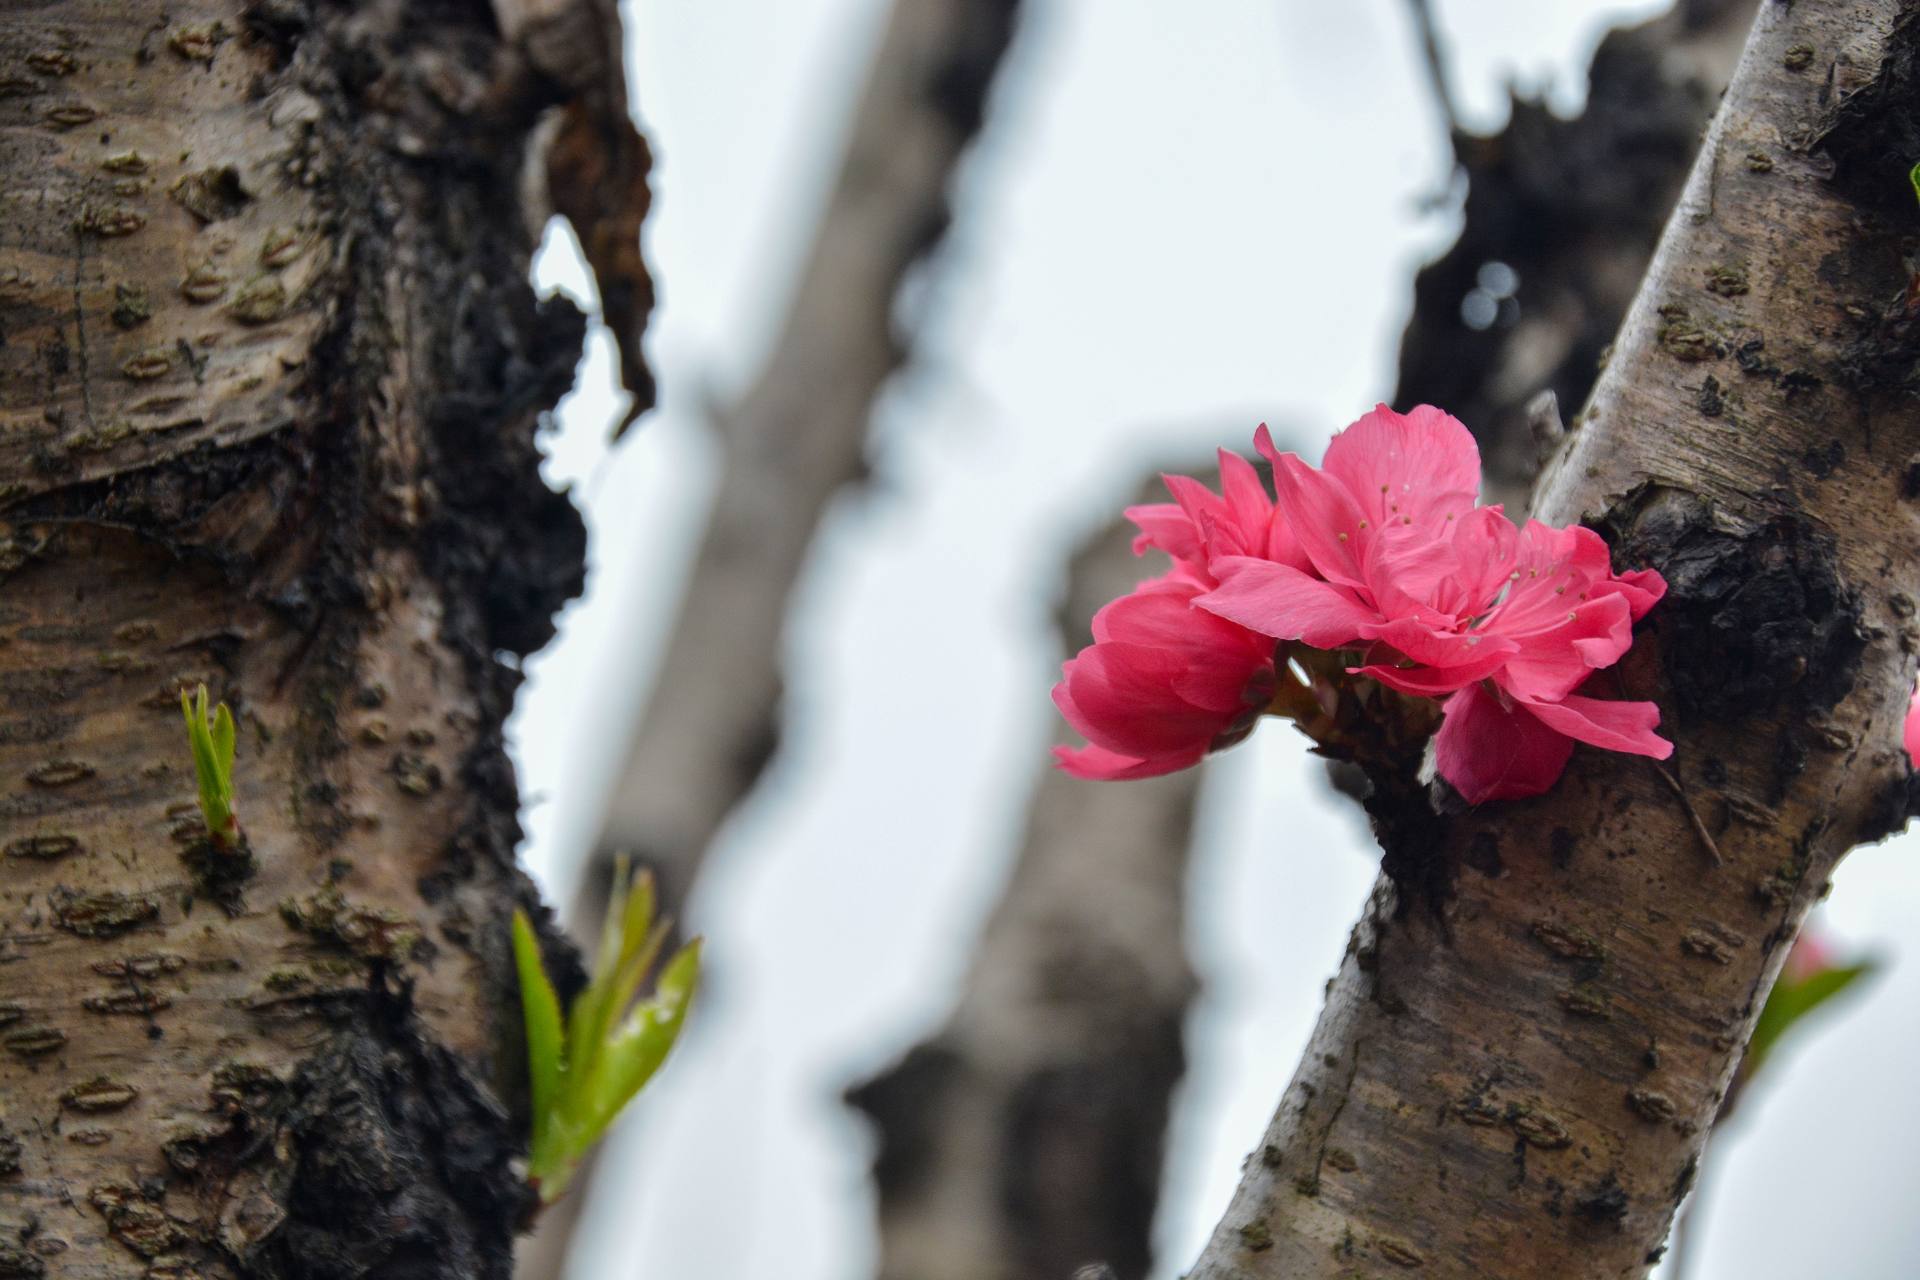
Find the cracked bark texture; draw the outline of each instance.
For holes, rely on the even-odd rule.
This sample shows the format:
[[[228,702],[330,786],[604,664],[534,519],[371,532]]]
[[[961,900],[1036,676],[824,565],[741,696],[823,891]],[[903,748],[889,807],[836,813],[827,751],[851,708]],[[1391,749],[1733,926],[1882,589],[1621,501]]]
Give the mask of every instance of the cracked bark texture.
[[[578,212],[585,241],[644,196],[644,150],[610,92],[549,74],[540,38],[611,15],[470,1],[17,3],[0,20],[0,761],[0,1275],[171,1278],[504,1277],[527,1196],[516,1163],[527,1127],[506,913],[532,893],[513,865],[516,796],[499,729],[519,677],[496,657],[535,649],[582,578],[583,529],[569,502],[539,483],[534,429],[572,379],[584,321],[566,302],[535,300],[526,275],[547,197]],[[239,719],[238,803],[252,862],[223,864],[203,843],[177,691],[204,681]],[[575,154],[548,174],[554,119],[573,119]],[[555,952],[563,986],[579,982],[577,963]]]
[[[1629,696],[1657,698],[1678,751],[1669,765],[1684,799],[1644,760],[1581,750],[1556,790],[1538,800],[1444,813],[1408,771],[1376,774],[1370,805],[1388,868],[1353,935],[1307,1052],[1194,1275],[1212,1280],[1418,1274],[1443,1277],[1641,1277],[1658,1258],[1765,994],[1805,914],[1844,851],[1904,823],[1912,775],[1899,745],[1916,637],[1908,568],[1920,551],[1911,368],[1919,339],[1909,312],[1914,210],[1903,167],[1920,144],[1920,27],[1912,4],[1886,0],[1803,0],[1762,4],[1738,70],[1590,402],[1548,466],[1535,495],[1543,519],[1589,521],[1610,534],[1622,564],[1655,564],[1672,586],[1619,675]],[[1726,860],[1709,859],[1695,817]]]
[[[876,1125],[878,1145],[873,1172],[878,1195],[879,1275],[884,1280],[1062,1280],[1079,1264],[1103,1258],[1123,1276],[1145,1275],[1172,1093],[1184,1070],[1183,1023],[1197,986],[1184,947],[1183,915],[1199,770],[1120,786],[1077,780],[1050,766],[1038,782],[1015,871],[983,932],[958,1003],[944,1027],[879,1076],[850,1090],[847,1099]],[[1105,602],[1129,591],[1143,571],[1131,549],[1132,526],[1115,522],[1091,539],[1074,555],[1060,618],[1063,647],[1071,651],[1091,642],[1090,618]]]

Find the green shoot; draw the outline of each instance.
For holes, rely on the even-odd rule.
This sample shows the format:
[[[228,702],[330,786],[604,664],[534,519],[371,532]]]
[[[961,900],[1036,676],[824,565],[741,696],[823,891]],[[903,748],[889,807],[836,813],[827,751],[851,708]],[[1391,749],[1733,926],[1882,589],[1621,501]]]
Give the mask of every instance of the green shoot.
[[[181,705],[186,724],[196,773],[199,803],[211,843],[222,852],[238,852],[243,840],[234,807],[233,771],[236,739],[235,723],[227,706],[219,703],[210,717],[208,711],[208,691],[203,683],[192,696],[182,689]]]
[[[1909,171],[1909,179],[1915,193],[1917,200],[1920,200],[1920,163],[1916,163]]]
[[[533,1109],[533,1134],[528,1173],[544,1205],[558,1199],[586,1153],[602,1138],[618,1114],[657,1070],[678,1038],[697,979],[700,939],[689,942],[666,963],[651,998],[636,1001],[642,983],[662,951],[670,923],[654,920],[655,898],[651,875],[632,876],[624,859],[617,870],[592,981],[573,1001],[564,1019],[556,991],[545,970],[534,929],[523,911],[514,912],[513,945],[521,989]]]

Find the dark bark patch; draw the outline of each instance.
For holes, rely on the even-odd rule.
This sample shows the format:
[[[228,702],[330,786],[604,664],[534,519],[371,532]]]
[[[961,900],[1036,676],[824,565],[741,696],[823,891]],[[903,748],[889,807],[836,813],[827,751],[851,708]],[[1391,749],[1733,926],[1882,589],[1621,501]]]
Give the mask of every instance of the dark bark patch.
[[[1920,99],[1920,12],[1909,7],[1894,21],[1874,80],[1840,100],[1823,123],[1810,149],[1824,153],[1832,161],[1831,183],[1857,202],[1889,212],[1912,215],[1915,196],[1906,172],[1920,155],[1920,114],[1913,107]]]
[[[1888,780],[1874,795],[1862,814],[1853,839],[1858,844],[1875,843],[1906,828],[1910,815],[1920,811],[1920,773],[1909,771],[1905,776]]]
[[[1607,513],[1599,523],[1616,547],[1616,560],[1631,565],[1652,564],[1667,578],[1668,594],[1651,615],[1669,682],[1683,712],[1725,721],[1768,715],[1787,697],[1810,713],[1830,709],[1854,687],[1865,645],[1860,600],[1840,577],[1832,540],[1803,521],[1785,516],[1746,533],[1720,529],[1698,500],[1645,485]]]
[[[1416,275],[1413,312],[1402,340],[1395,404],[1433,403],[1458,416],[1479,438],[1490,483],[1510,490],[1525,486],[1537,466],[1539,448],[1527,424],[1525,404],[1537,389],[1552,389],[1562,407],[1583,405],[1622,319],[1624,297],[1606,282],[1610,273],[1649,256],[1690,168],[1719,87],[1672,73],[1676,21],[1665,19],[1607,34],[1592,59],[1588,110],[1569,120],[1542,102],[1515,97],[1507,127],[1496,136],[1455,136],[1455,158],[1467,177],[1463,229],[1454,247]],[[1519,395],[1490,373],[1507,366],[1518,349],[1547,317],[1565,352]],[[1507,267],[1515,284],[1511,296],[1495,299],[1481,285],[1481,271],[1491,262]],[[1490,308],[1493,321],[1475,328],[1463,312],[1474,298]],[[1596,172],[1611,176],[1605,185],[1588,180]],[[1694,16],[1675,14],[1691,27]]]
[[[959,138],[971,138],[980,131],[991,86],[1015,31],[1022,0],[987,0],[962,7],[966,21],[948,42],[941,62],[926,79],[928,98]]]
[[[204,820],[196,814],[182,820],[182,826],[192,823],[193,838],[186,843],[180,854],[192,877],[196,894],[218,905],[230,916],[237,916],[245,909],[241,891],[257,870],[257,862],[243,835],[238,847],[231,849],[218,848],[205,833]]]
[[[511,1234],[529,1206],[529,1191],[512,1166],[517,1128],[490,1095],[478,1088],[453,1056],[419,1037],[406,996],[377,983],[366,990],[361,1019],[339,1031],[285,1080],[253,1064],[230,1063],[213,1074],[209,1110],[225,1119],[225,1129],[177,1134],[166,1146],[168,1164],[206,1203],[222,1204],[219,1221],[196,1234],[208,1252],[220,1255],[253,1280],[355,1280],[374,1275],[405,1280],[507,1280],[511,1272]]]
[[[1496,878],[1505,872],[1497,837],[1492,831],[1479,831],[1469,840],[1463,859],[1466,866],[1490,878]]]
[[[945,1045],[934,1043],[915,1046],[906,1057],[883,1073],[846,1091],[845,1102],[871,1118],[880,1141],[874,1157],[873,1175],[878,1186],[909,1196],[922,1185],[935,1160],[939,1110],[960,1084],[964,1066],[958,1055]]]
[[[1917,273],[1911,252],[1904,252],[1915,218],[1915,191],[1908,171],[1920,156],[1920,114],[1913,106],[1920,98],[1920,12],[1907,6],[1895,21],[1873,81],[1837,102],[1821,122],[1812,147],[1831,161],[1830,182],[1857,205],[1882,215],[1883,224],[1855,237],[1841,258],[1848,299],[1886,299],[1877,316],[1859,316],[1861,331],[1847,362],[1857,391],[1911,389],[1920,384],[1920,332],[1911,303]],[[1823,280],[1830,263],[1822,261]]]
[[[38,1280],[46,1274],[45,1265],[42,1260],[26,1249],[0,1241],[0,1276],[10,1280]]]
[[[1574,1202],[1574,1209],[1579,1216],[1590,1222],[1618,1227],[1626,1218],[1629,1205],[1627,1193],[1619,1182],[1616,1174],[1610,1171],[1598,1182],[1579,1195]]]
[[[246,192],[237,171],[231,166],[218,166],[190,173],[177,180],[169,190],[169,196],[201,223],[208,224],[236,217],[252,201],[252,197]]]

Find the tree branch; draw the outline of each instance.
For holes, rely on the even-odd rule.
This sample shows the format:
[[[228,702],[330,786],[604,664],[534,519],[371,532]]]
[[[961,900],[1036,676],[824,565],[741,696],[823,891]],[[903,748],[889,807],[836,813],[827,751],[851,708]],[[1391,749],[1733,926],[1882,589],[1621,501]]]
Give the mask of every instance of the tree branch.
[[[897,0],[869,73],[840,170],[772,354],[742,401],[718,414],[724,458],[720,482],[658,675],[606,815],[588,887],[599,885],[615,852],[630,851],[659,874],[666,902],[680,902],[716,830],[756,781],[776,747],[780,698],[780,648],[788,602],[817,529],[834,497],[864,477],[867,425],[875,396],[907,355],[895,328],[894,305],[903,278],[937,246],[948,224],[948,190],[960,158],[982,124],[989,90],[1013,34],[1019,0]]]
[[[988,96],[1013,38],[1020,0],[895,0],[857,105],[834,184],[770,355],[744,398],[715,413],[723,469],[665,651],[568,917],[574,934],[590,941],[601,917],[615,856],[629,852],[654,871],[670,911],[683,904],[716,832],[756,784],[777,747],[782,689],[780,652],[789,602],[818,529],[835,499],[865,480],[868,427],[874,401],[909,354],[896,323],[895,305],[905,278],[937,249],[948,227],[950,189],[961,159],[984,123]],[[592,1181],[590,1164],[577,1175],[573,1192],[522,1248],[523,1274],[556,1275]]]

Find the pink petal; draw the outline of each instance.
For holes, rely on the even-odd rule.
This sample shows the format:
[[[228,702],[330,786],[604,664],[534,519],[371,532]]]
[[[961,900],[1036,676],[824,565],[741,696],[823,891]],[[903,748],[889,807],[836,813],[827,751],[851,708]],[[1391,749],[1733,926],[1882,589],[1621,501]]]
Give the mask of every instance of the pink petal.
[[[1474,617],[1488,610],[1510,581],[1518,551],[1519,532],[1498,504],[1471,511],[1459,519],[1452,540],[1455,559],[1459,567],[1449,591],[1437,592],[1433,604],[1463,617]]]
[[[1268,425],[1263,422],[1257,426],[1254,438],[1255,448],[1271,465],[1277,466],[1281,455],[1274,444]]]
[[[1150,548],[1157,548],[1175,559],[1199,560],[1203,553],[1199,529],[1179,505],[1170,503],[1134,505],[1126,508],[1124,514],[1140,531],[1133,541],[1133,552],[1138,556]]]
[[[1629,601],[1633,620],[1638,622],[1666,593],[1667,585],[1662,575],[1652,569],[1644,569],[1617,576],[1604,588],[1622,595]]]
[[[1260,554],[1265,531],[1274,509],[1274,505],[1252,464],[1242,457],[1223,448],[1218,453],[1222,491],[1235,526],[1243,540],[1243,554]]]
[[[1507,664],[1497,683],[1516,697],[1529,702],[1559,700],[1581,685],[1595,670],[1613,665],[1632,645],[1630,606],[1624,597],[1611,595],[1589,600],[1566,612],[1557,626],[1518,638],[1518,652]]]
[[[1210,523],[1216,522],[1228,513],[1226,503],[1198,480],[1186,476],[1167,474],[1161,477],[1169,492],[1196,527],[1203,530]]]
[[[1195,600],[1196,605],[1234,623],[1276,639],[1298,639],[1317,648],[1336,648],[1358,639],[1363,626],[1380,621],[1378,615],[1365,607],[1352,592],[1317,579],[1289,566],[1245,557],[1230,557],[1214,563],[1214,571],[1222,577],[1219,587]]]
[[[1519,706],[1507,707],[1477,683],[1460,690],[1446,701],[1442,725],[1435,737],[1436,771],[1471,804],[1539,795],[1549,790],[1562,774],[1573,749],[1573,741],[1549,727]]]
[[[1403,516],[1422,526],[1449,513],[1458,516],[1471,509],[1480,486],[1480,461],[1477,446],[1470,432],[1458,420],[1433,407],[1421,404],[1404,416],[1382,404],[1335,436],[1324,456],[1322,471],[1341,480],[1375,524]]]
[[[1090,745],[1080,748],[1057,746],[1052,750],[1059,767],[1076,778],[1099,781],[1140,779],[1172,773],[1198,763],[1204,751],[1142,759],[1122,755],[1097,746]]]
[[[1478,665],[1492,661],[1489,671],[1497,668],[1509,656],[1519,651],[1519,644],[1501,636],[1455,630],[1450,624],[1439,625],[1414,617],[1403,617],[1367,627],[1363,632],[1364,638],[1389,646],[1417,664],[1440,667]]]
[[[1121,643],[1100,643],[1085,649],[1066,665],[1053,699],[1067,721],[1090,742],[1123,754],[1150,757],[1197,748],[1202,750],[1223,728],[1220,714],[1189,703],[1174,692],[1173,685],[1186,666],[1178,657],[1147,646]]]
[[[1474,660],[1444,667],[1422,666],[1401,667],[1383,664],[1374,664],[1347,669],[1349,673],[1366,676],[1401,692],[1416,696],[1438,698],[1475,684],[1496,672],[1507,660],[1507,654],[1496,649]]]
[[[1916,688],[1915,694],[1909,704],[1909,708],[1903,729],[1903,744],[1915,769],[1920,771],[1920,688]]]
[[[1431,529],[1391,524],[1374,532],[1364,541],[1363,572],[1377,609],[1389,617],[1426,610],[1443,581],[1456,577],[1461,566],[1451,541],[1435,537]]]
[[[1367,531],[1361,527],[1366,519],[1342,483],[1306,465],[1296,454],[1283,454],[1274,463],[1274,479],[1280,509],[1284,511],[1291,532],[1321,575],[1331,582],[1358,588],[1366,584],[1359,554]]]
[[[1572,739],[1614,751],[1665,759],[1673,753],[1673,744],[1654,733],[1660,718],[1657,706],[1649,701],[1609,701],[1573,695],[1555,702],[1528,703],[1526,708],[1543,723]]]

